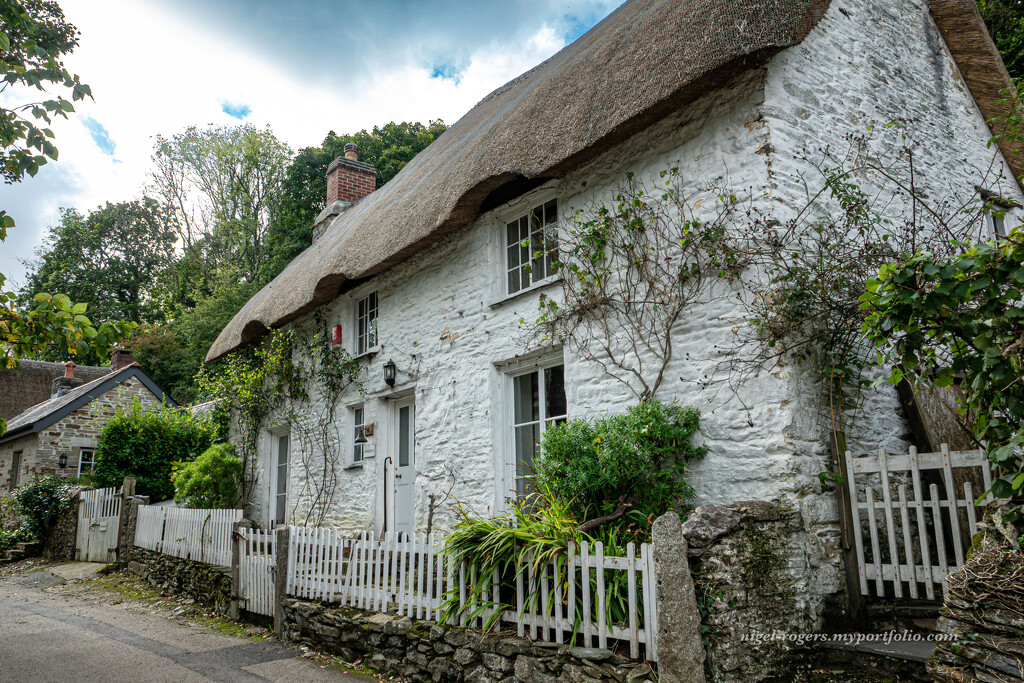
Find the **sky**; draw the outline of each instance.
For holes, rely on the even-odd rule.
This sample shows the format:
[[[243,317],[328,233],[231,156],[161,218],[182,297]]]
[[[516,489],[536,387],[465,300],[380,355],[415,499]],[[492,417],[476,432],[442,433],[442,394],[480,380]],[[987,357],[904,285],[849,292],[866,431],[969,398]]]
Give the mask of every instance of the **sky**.
[[[145,192],[155,136],[169,137],[191,126],[251,124],[269,128],[295,150],[320,143],[330,129],[342,135],[392,121],[442,120],[451,125],[489,92],[549,57],[581,35],[621,4],[621,0],[503,0],[499,1],[383,0],[360,2],[336,0],[58,0],[69,21],[80,30],[80,46],[65,59],[67,67],[91,87],[96,101],[79,102],[67,121],[59,120],[53,125],[60,157],[20,184],[0,186],[0,204],[17,222],[0,248],[0,272],[8,276],[8,289],[24,284],[23,260],[34,258],[48,227],[58,223],[61,207],[75,207],[84,213],[104,203],[132,200]],[[0,99],[5,108],[24,100],[26,92],[8,91]]]

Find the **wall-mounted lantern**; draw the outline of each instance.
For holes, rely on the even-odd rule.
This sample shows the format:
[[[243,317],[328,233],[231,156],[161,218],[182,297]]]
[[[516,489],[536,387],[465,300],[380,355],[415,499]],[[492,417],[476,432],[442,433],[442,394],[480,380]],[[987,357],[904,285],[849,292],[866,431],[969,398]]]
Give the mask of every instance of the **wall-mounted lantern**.
[[[396,380],[396,365],[390,358],[383,366],[385,383],[390,387],[394,387]]]
[[[356,437],[354,441],[355,444],[364,444],[368,442],[366,436],[364,427],[359,427],[358,435]]]
[[[61,469],[65,469],[67,466],[67,462],[68,458],[66,453],[62,453],[58,459],[58,464]]]

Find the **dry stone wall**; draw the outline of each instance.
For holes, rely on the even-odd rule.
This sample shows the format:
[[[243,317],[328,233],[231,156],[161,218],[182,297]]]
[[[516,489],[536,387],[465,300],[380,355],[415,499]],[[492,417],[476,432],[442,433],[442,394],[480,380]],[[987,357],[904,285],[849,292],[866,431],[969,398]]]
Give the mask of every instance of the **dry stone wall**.
[[[845,606],[843,598],[843,580],[838,559],[841,552],[839,533],[833,525],[803,511],[764,501],[747,501],[724,506],[709,505],[695,509],[682,527],[689,546],[690,564],[706,631],[705,640],[710,683],[752,683],[785,674],[797,653],[789,642],[774,639],[779,634],[807,634],[845,629]]]
[[[231,574],[229,569],[182,559],[136,547],[132,551],[132,558],[127,565],[128,571],[140,577],[156,588],[171,593],[186,595],[199,603],[216,610],[219,614],[228,615],[232,596]]]
[[[633,662],[608,650],[577,648],[566,645],[541,644],[506,635],[481,636],[479,632],[386,614],[372,614],[348,608],[331,608],[315,603],[290,598],[283,601],[285,621],[283,635],[289,641],[307,645],[338,655],[348,661],[362,660],[378,672],[402,677],[415,682],[483,683],[487,682],[552,683],[556,681],[637,683],[656,680],[649,664]]]

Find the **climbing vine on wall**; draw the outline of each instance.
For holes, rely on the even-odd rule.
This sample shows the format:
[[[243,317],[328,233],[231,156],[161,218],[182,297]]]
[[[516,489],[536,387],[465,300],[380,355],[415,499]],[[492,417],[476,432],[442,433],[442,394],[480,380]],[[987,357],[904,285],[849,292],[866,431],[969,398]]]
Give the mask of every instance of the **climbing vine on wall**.
[[[317,314],[310,331],[273,330],[258,347],[233,354],[212,368],[203,368],[198,378],[202,393],[216,402],[216,411],[228,428],[238,456],[243,462],[243,500],[250,500],[256,483],[260,439],[267,429],[285,424],[290,425],[293,446],[290,461],[303,469],[300,488],[290,496],[295,511],[299,499],[308,502],[305,525],[320,525],[333,500],[343,445],[336,417],[341,397],[348,387],[358,384],[360,365],[342,347],[332,346],[324,320]]]
[[[951,254],[959,243],[977,236],[994,204],[980,192],[938,192],[921,182],[919,146],[903,126],[890,124],[843,136],[835,145],[802,152],[797,159],[808,172],[795,179],[803,198],[792,212],[755,202],[751,192],[685,177],[678,169],[663,172],[654,186],[627,174],[612,202],[599,202],[569,218],[560,229],[557,260],[564,288],[558,297],[542,297],[538,318],[521,321],[531,344],[564,343],[643,399],[655,396],[676,353],[672,335],[700,305],[731,299],[739,309],[732,342],[707,349],[721,372],[709,373],[701,387],[724,386],[735,391],[745,380],[783,365],[798,364],[810,367],[818,378],[830,430],[846,430],[872,377],[871,353],[861,331],[865,316],[860,300],[867,281],[885,264],[924,248],[935,254]],[[996,156],[988,167],[965,168],[979,189],[994,183]]]

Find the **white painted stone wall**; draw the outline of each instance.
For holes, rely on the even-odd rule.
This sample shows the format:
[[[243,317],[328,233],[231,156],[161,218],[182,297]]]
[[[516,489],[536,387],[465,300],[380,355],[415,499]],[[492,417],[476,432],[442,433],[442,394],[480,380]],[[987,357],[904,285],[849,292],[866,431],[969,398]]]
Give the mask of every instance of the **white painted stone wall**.
[[[847,132],[859,133],[872,121],[903,120],[921,141],[918,181],[933,194],[973,193],[976,183],[1020,199],[1005,163],[986,144],[989,134],[921,0],[847,0],[836,2],[804,43],[775,57],[766,68],[745,76],[612,149],[557,183],[561,216],[612,196],[627,170],[655,182],[659,171],[677,166],[692,187],[723,185],[754,194],[754,205],[783,219],[806,201],[795,179],[810,168],[798,158],[803,150],[838,143]],[[322,308],[327,324],[342,324],[347,345],[354,340],[355,301],[371,291],[378,291],[380,350],[365,359],[365,397],[352,390],[345,398],[338,431],[344,458],[350,458],[349,405],[365,404],[366,421],[375,424],[363,465],[339,471],[335,498],[325,523],[354,530],[380,529],[392,483],[383,466],[392,453],[389,409],[393,398],[413,394],[416,400],[417,530],[425,530],[430,493],[439,496],[453,486],[452,497],[480,515],[499,512],[510,487],[501,477],[510,431],[505,422],[505,364],[525,352],[518,320],[536,318],[538,291],[501,301],[501,208]],[[828,445],[817,387],[806,368],[788,366],[765,374],[732,392],[724,388],[701,388],[705,379],[720,371],[722,349],[732,347],[736,329],[745,325],[740,307],[720,297],[688,314],[675,331],[676,358],[657,397],[697,406],[702,412],[700,436],[710,455],[689,470],[699,503],[724,503],[753,499],[780,499],[800,509],[808,532],[809,582],[820,595],[839,589],[833,494],[822,492],[817,475],[828,467]],[[621,412],[632,399],[621,385],[567,351],[564,356],[570,418]],[[909,429],[890,387],[868,394],[850,439],[854,450],[905,449]],[[300,522],[309,503],[303,492],[305,471],[293,466],[290,483],[292,519]],[[266,522],[268,482],[263,476],[252,502]],[[391,358],[399,369],[394,390],[383,384],[381,365]],[[452,521],[446,501],[438,501],[434,530]],[[270,464],[270,432],[261,441],[261,468]],[[998,177],[983,179],[990,166]],[[297,323],[309,327],[311,316]]]

